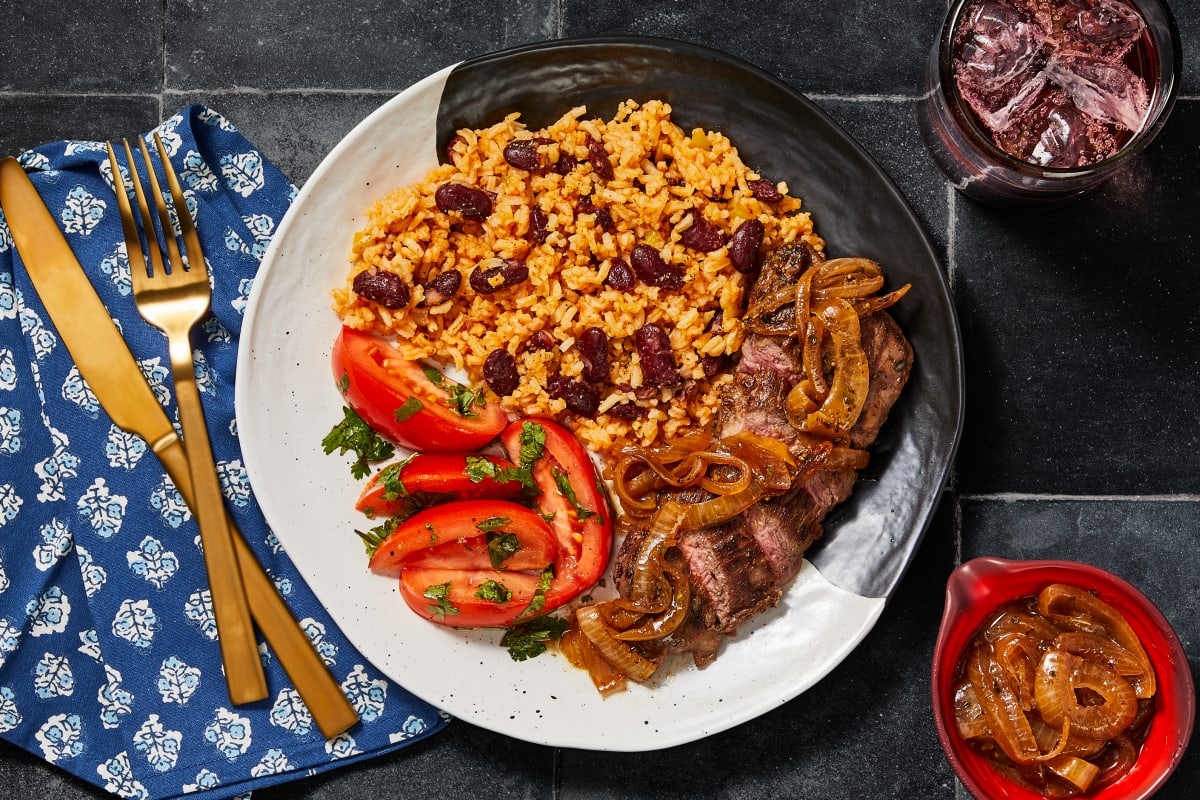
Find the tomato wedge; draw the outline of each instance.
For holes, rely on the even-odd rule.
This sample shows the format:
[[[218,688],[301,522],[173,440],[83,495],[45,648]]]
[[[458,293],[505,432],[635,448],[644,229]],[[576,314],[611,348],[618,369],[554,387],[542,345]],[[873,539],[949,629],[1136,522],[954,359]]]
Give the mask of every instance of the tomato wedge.
[[[332,363],[335,380],[349,406],[376,432],[415,451],[460,452],[478,449],[496,437],[506,426],[507,416],[496,401],[484,401],[482,391],[475,392],[414,361],[404,359],[393,345],[374,335],[343,327],[333,349]]]
[[[549,525],[540,515],[525,507],[505,500],[466,500],[448,502],[421,511],[404,521],[380,543],[371,558],[369,566],[372,572],[391,577],[399,576],[407,559],[415,554],[448,544],[456,547],[463,543],[481,546],[489,556],[488,566],[494,569],[541,569],[554,560],[557,547],[555,536]],[[496,555],[496,561],[489,560],[492,553]]]
[[[554,579],[546,594],[545,611],[564,604],[597,582],[607,567],[612,542],[613,514],[596,469],[586,450],[568,430],[557,423],[537,418],[524,418],[511,423],[500,436],[509,459],[522,463],[523,445],[526,459],[540,441],[543,451],[532,463],[533,479],[542,492],[537,501],[538,511],[549,520],[559,547],[554,563]]]
[[[365,485],[356,504],[358,510],[372,517],[391,516],[407,513],[412,505],[412,499],[428,495],[444,495],[456,500],[479,499],[513,499],[522,492],[522,484],[517,479],[503,479],[515,468],[512,463],[500,457],[467,453],[417,453],[404,460],[385,466],[374,474]]]
[[[430,568],[405,568],[400,577],[399,584],[401,596],[415,613],[433,622],[455,627],[499,627],[515,624],[539,590],[540,576],[531,573],[488,570],[469,570]]]
[[[433,568],[467,570],[493,570],[497,568],[493,560],[493,553],[486,536],[457,541],[452,541],[414,552],[403,561],[402,569],[417,568]],[[538,536],[535,541],[526,541],[511,556],[501,561],[500,567],[503,571],[542,570],[553,562],[558,547],[552,537],[543,538]]]

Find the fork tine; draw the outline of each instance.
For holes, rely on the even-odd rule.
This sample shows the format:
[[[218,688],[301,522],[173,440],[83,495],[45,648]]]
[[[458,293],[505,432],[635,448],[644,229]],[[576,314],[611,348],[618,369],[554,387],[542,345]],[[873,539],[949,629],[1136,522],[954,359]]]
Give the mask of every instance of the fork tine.
[[[152,274],[165,275],[166,273],[153,222],[149,209],[145,194],[134,160],[132,150],[127,140],[123,140],[130,176],[142,221],[143,230],[146,236],[146,243],[150,256]]]
[[[183,195],[182,189],[159,134],[155,131],[154,138],[175,208],[180,231],[185,245],[189,270],[207,272],[207,268],[198,236],[195,229],[190,211]]]
[[[161,228],[162,236],[168,251],[168,258],[172,272],[183,273],[183,266],[174,228],[157,177],[157,173],[143,137],[139,137],[139,145],[147,171]]]
[[[129,198],[126,182],[118,164],[115,151],[111,142],[106,142],[109,160],[112,171],[124,236],[127,246],[127,255],[131,269],[131,277],[135,282],[146,275],[146,261],[141,245],[140,236]],[[140,276],[134,268],[134,264],[140,266]]]

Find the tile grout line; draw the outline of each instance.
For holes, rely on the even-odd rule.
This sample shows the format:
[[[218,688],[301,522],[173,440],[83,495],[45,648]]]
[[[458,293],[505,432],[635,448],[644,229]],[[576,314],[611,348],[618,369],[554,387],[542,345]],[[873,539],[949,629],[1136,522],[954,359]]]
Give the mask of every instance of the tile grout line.
[[[1165,503],[1200,503],[1200,494],[1183,493],[1159,495],[1114,494],[1069,494],[1010,492],[998,492],[996,493],[965,493],[956,495],[959,501],[968,502],[1002,502],[1006,503],[1027,502],[1102,502]]]
[[[164,119],[167,67],[167,46],[168,0],[161,0],[160,59],[160,78],[158,98],[158,111],[157,115],[160,120]]]
[[[219,94],[272,95],[322,95],[339,96],[370,95],[393,96],[409,86],[387,87],[335,88],[327,87],[286,87],[264,88],[248,86],[168,88],[165,84],[166,62],[164,41],[163,72],[158,91],[105,92],[95,91],[0,90],[0,99],[40,98],[141,97],[163,98],[167,96],[209,93]],[[921,100],[922,95],[852,94],[830,94],[804,93],[805,97],[815,102],[871,102],[902,103],[917,102]],[[1200,101],[1200,94],[1182,94],[1176,97],[1177,102],[1191,102]]]

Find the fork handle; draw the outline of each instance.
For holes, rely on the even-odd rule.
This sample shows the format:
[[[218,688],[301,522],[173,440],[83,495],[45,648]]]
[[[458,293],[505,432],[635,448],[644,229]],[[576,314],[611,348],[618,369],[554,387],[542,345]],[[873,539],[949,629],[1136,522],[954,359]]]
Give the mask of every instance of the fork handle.
[[[211,451],[198,388],[196,384],[190,338],[185,334],[168,336],[170,358],[181,426],[186,444],[187,462],[195,497],[193,512],[198,522],[227,686],[232,704],[239,705],[265,699],[268,691],[239,566],[226,518],[226,512]]]
[[[300,627],[287,605],[231,518],[227,518],[252,616],[310,712],[323,736],[328,739],[340,734],[359,721],[357,713],[340,686],[331,674],[309,638]],[[192,507],[195,500],[183,444],[177,437],[171,437],[156,448],[156,453],[187,504]]]

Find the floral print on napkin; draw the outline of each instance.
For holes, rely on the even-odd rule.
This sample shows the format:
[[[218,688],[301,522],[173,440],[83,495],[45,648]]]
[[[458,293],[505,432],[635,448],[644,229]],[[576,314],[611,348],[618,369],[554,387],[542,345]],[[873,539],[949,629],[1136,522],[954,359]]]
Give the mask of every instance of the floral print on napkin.
[[[38,298],[2,214],[0,218],[0,736],[85,780],[126,798],[161,798],[196,792],[208,797],[227,797],[390,751],[435,732],[446,723],[436,710],[387,680],[356,651],[314,597],[260,514],[241,458],[233,402],[238,335],[257,267],[297,190],[226,119],[204,106],[190,106],[157,128],[180,177],[213,277],[212,314],[194,335],[196,371],[224,496],[236,522],[362,719],[351,730],[326,742],[265,642],[260,648],[272,694],[263,702],[232,708],[226,691],[197,528],[186,505],[145,442],[113,425],[76,367]],[[111,169],[103,143],[70,141],[43,145],[20,156],[169,416],[176,419],[165,336],[142,320],[134,306]]]

